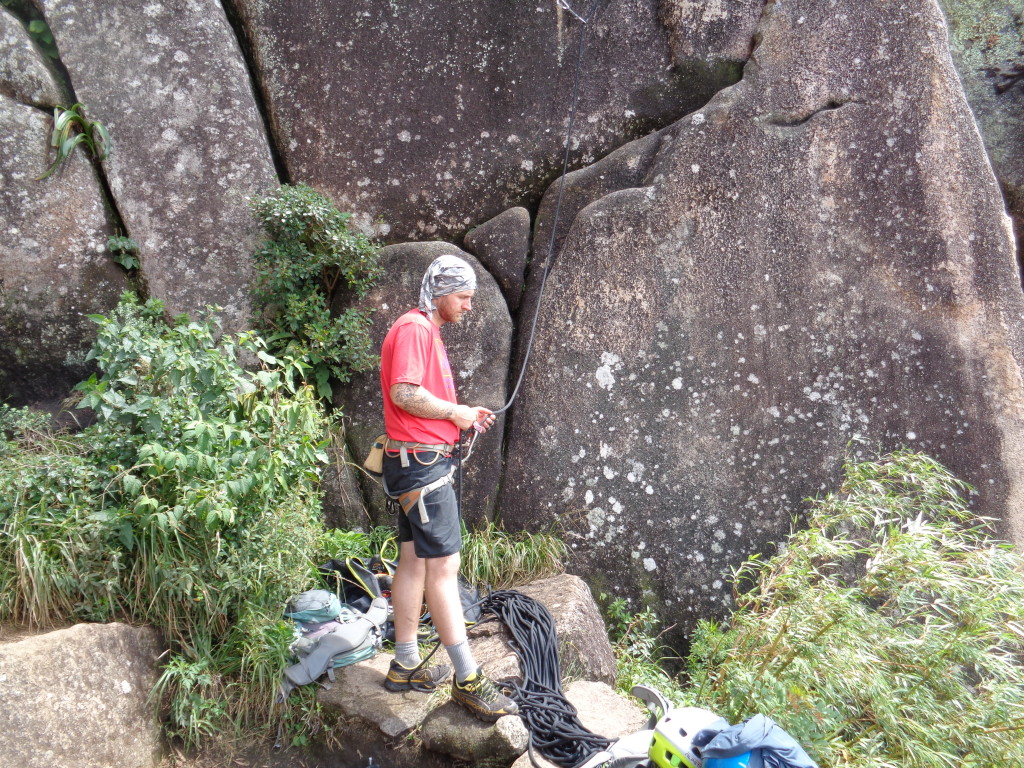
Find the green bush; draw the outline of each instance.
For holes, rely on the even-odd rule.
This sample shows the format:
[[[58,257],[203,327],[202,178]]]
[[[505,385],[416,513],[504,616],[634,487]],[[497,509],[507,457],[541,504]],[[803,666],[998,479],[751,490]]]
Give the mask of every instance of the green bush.
[[[616,689],[623,694],[629,694],[634,686],[643,685],[657,689],[670,701],[678,704],[684,697],[679,682],[666,671],[667,662],[678,661],[677,656],[667,647],[658,642],[663,632],[657,630],[661,622],[650,607],[635,613],[631,612],[625,599],[617,598],[606,605],[605,610],[609,635],[616,661]],[[608,595],[600,594],[600,602],[605,603],[608,599]]]
[[[1010,547],[994,542],[985,521],[974,519],[962,500],[966,487],[930,458],[903,450],[876,461],[847,464],[841,491],[813,504],[806,529],[793,534],[780,554],[766,561],[750,560],[737,575],[745,588],[727,628],[704,622],[697,631],[689,660],[693,701],[736,722],[757,712],[774,717],[823,765],[880,768],[944,768],[1018,765],[1024,760],[1024,562]]]
[[[266,724],[291,637],[280,615],[287,597],[312,585],[315,570],[310,558],[321,536],[317,482],[324,455],[325,426],[319,401],[309,387],[295,387],[289,366],[246,371],[235,360],[243,348],[270,365],[278,364],[254,334],[218,337],[213,321],[194,323],[183,317],[168,327],[158,301],[142,305],[127,293],[110,318],[96,316],[100,334],[91,355],[101,372],[80,385],[81,405],[94,411],[97,423],[76,434],[49,435],[26,426],[26,418],[5,411],[7,437],[0,452],[0,617],[44,625],[70,619],[104,621],[119,619],[158,626],[172,651],[158,686],[170,713],[169,731],[191,743],[207,735]]]
[[[253,200],[253,210],[269,238],[255,254],[256,270],[255,297],[264,309],[265,334],[271,353],[301,362],[305,380],[314,383],[320,396],[331,397],[331,381],[348,382],[354,372],[371,369],[376,363],[369,334],[370,312],[350,308],[332,317],[332,303],[342,290],[361,298],[380,276],[379,251],[367,237],[349,228],[350,215],[339,212],[328,198],[306,185],[282,185],[275,193]]]

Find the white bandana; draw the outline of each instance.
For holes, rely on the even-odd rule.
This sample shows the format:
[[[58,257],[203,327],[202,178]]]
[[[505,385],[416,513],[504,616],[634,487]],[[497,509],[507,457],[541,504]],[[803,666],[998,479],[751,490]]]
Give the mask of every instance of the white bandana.
[[[476,290],[477,284],[476,277],[473,269],[465,260],[453,255],[442,255],[435,259],[426,270],[422,281],[419,299],[419,309],[428,316],[437,309],[433,302],[433,298],[468,290]]]

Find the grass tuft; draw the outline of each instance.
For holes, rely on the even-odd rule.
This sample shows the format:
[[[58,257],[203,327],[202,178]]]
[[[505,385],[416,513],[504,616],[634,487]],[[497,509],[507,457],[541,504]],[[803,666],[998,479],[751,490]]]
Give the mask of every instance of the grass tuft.
[[[526,531],[508,532],[489,522],[484,528],[464,535],[462,554],[462,574],[473,584],[486,585],[496,590],[518,586],[537,579],[564,573],[567,548],[564,542],[552,532],[531,533]]]

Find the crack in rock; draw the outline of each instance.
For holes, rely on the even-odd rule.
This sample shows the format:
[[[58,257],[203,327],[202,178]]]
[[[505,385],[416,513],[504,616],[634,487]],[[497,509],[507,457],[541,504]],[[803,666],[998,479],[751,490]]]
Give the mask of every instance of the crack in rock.
[[[801,116],[774,112],[759,116],[755,118],[756,122],[776,127],[789,128],[802,126],[818,115],[823,113],[836,111],[850,104],[863,104],[863,102],[852,99],[839,100],[835,99],[830,99],[822,106],[816,108]]]

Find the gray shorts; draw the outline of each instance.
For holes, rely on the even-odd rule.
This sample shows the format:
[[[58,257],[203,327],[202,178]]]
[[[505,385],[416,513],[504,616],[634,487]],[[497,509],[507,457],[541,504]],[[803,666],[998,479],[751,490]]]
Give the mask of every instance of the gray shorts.
[[[428,521],[423,521],[418,506],[412,506],[407,514],[399,509],[397,516],[398,542],[412,541],[417,556],[421,558],[438,558],[453,555],[460,551],[462,542],[460,518],[456,494],[452,484],[448,483],[430,492],[422,499]],[[418,452],[415,456],[410,451],[408,468],[402,468],[400,458],[385,454],[383,465],[383,476],[389,492],[394,496],[426,485],[448,474],[451,468],[451,458],[442,456],[433,461],[437,454]]]

